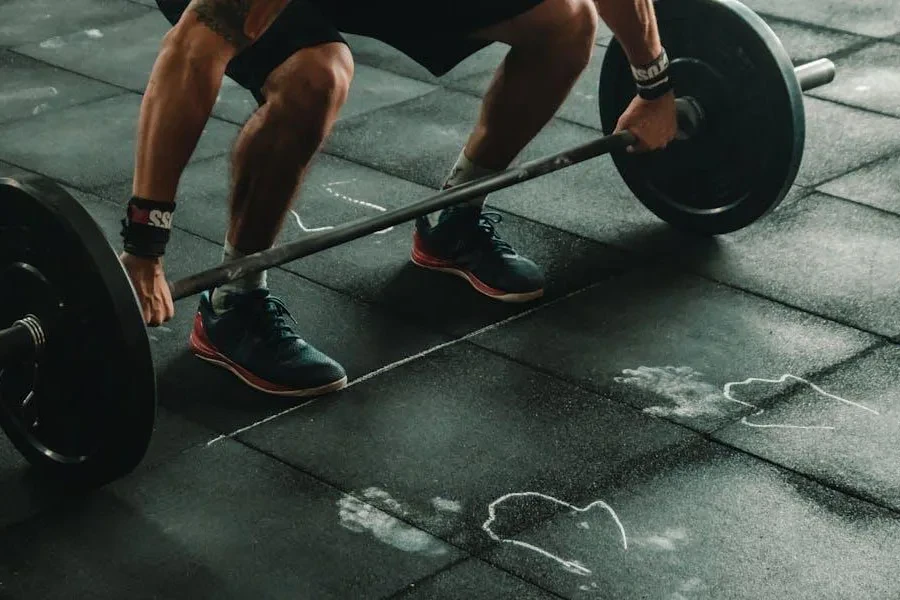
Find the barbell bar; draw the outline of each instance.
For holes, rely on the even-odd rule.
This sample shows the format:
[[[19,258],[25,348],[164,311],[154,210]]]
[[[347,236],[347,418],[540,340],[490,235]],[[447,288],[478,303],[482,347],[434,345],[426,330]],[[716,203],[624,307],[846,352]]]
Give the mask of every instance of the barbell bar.
[[[434,194],[417,202],[223,264],[170,283],[173,298],[177,301],[253,273],[284,264],[464,202],[608,154],[639,201],[674,227],[714,235],[748,226],[778,204],[793,181],[802,154],[805,118],[800,94],[833,81],[835,64],[824,58],[794,68],[776,36],[756,14],[735,0],[687,0],[656,3],[661,36],[671,58],[680,136],[664,151],[635,154],[622,152],[638,140],[628,131],[613,133],[617,117],[634,95],[628,64],[615,40],[608,47],[601,73],[599,105],[604,136],[576,146]],[[30,176],[21,180],[0,179],[0,324],[10,324],[0,331],[0,426],[31,463],[66,479],[98,485],[129,473],[143,457],[152,432],[156,406],[155,374],[142,313],[127,275],[102,231],[80,204],[54,182]],[[760,159],[737,165],[707,194],[702,174],[717,179],[703,159],[714,163],[721,155]],[[760,136],[749,151],[723,134],[737,131]],[[714,46],[715,34],[734,44]]]

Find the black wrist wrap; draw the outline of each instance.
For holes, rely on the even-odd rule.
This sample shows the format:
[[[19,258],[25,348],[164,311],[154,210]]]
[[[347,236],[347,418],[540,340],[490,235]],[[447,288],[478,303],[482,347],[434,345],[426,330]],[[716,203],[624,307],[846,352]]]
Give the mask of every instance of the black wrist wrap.
[[[649,64],[631,68],[635,81],[638,95],[647,100],[653,100],[663,96],[672,90],[672,85],[669,76],[669,60],[664,48],[659,57]]]
[[[154,202],[143,198],[132,197],[127,206],[126,217],[122,222],[123,227],[121,233],[124,243],[124,251],[132,255],[147,258],[157,258],[164,255],[166,246],[170,238],[174,211],[177,204]]]

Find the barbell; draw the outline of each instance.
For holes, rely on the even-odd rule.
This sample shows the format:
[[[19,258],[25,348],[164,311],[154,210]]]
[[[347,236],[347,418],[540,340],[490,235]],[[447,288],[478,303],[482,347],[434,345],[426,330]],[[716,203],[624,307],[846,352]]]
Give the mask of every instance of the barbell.
[[[268,268],[281,265],[460,203],[607,154],[636,198],[657,216],[677,228],[714,236],[749,226],[779,204],[793,182],[803,154],[806,121],[801,93],[834,80],[835,66],[826,58],[795,68],[777,37],[759,16],[736,0],[667,0],[656,4],[661,37],[670,58],[679,125],[679,137],[663,151],[635,154],[622,151],[637,141],[629,131],[613,133],[618,119],[636,93],[629,65],[621,45],[611,41],[602,65],[599,88],[599,111],[603,136],[580,145],[435,194],[411,204],[236,260],[170,283],[173,299],[179,300]],[[143,459],[154,429],[157,405],[155,372],[147,331],[134,289],[113,247],[87,211],[59,185],[37,176],[0,179],[0,328],[0,404],[0,426],[30,464],[56,478],[83,485],[101,485],[130,473]]]

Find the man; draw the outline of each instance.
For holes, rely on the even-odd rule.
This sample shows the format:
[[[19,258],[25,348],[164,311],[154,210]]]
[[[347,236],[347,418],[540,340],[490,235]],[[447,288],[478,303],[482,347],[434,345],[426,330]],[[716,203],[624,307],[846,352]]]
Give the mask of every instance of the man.
[[[133,191],[123,228],[124,250],[121,259],[133,282],[148,325],[157,326],[175,314],[162,260],[173,218],[177,185],[210,115],[225,74],[253,93],[260,106],[239,134],[233,150],[229,225],[222,260],[227,261],[272,247],[310,160],[328,135],[347,96],[353,72],[352,56],[339,32],[357,33],[390,43],[439,76],[488,43],[499,41],[511,46],[485,96],[477,123],[445,182],[450,187],[506,168],[553,116],[592,57],[598,16],[604,19],[623,46],[634,68],[637,95],[618,127],[631,130],[641,142],[635,150],[659,149],[673,139],[676,130],[674,100],[666,74],[667,59],[660,43],[651,0],[559,0],[459,0],[439,6],[418,0],[357,1],[349,0],[158,0],[159,7],[174,26],[163,39],[143,101],[139,121]],[[341,365],[303,340],[292,328],[288,309],[268,290],[264,271],[202,294],[190,339],[192,352],[231,371],[252,387],[273,394],[301,396],[322,394],[345,386],[347,377]],[[500,216],[482,212],[483,197],[442,212],[434,224],[427,218],[417,220],[411,257],[416,265],[464,276],[477,291],[502,301],[522,302],[542,295],[544,278],[539,268],[504,242],[495,229]]]

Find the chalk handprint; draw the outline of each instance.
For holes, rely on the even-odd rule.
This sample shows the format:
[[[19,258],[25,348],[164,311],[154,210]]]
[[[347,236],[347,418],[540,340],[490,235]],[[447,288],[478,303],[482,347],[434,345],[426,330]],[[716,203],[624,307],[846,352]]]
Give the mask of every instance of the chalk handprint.
[[[679,417],[724,416],[724,408],[722,392],[719,388],[703,380],[702,374],[687,366],[677,367],[673,366],[653,367],[641,366],[637,369],[623,369],[623,376],[614,378],[616,382],[627,384],[646,390],[673,402],[676,406],[655,406],[644,409],[647,413],[663,417],[675,416]]]
[[[748,427],[814,430],[833,430],[834,426],[813,424],[765,423],[760,418],[766,411],[758,406],[738,397],[750,395],[740,392],[740,388],[759,387],[784,386],[799,383],[806,385],[822,400],[838,402],[850,407],[876,415],[877,411],[862,404],[837,396],[802,378],[787,373],[776,379],[754,378],[728,383],[721,389],[702,379],[702,374],[690,367],[650,367],[642,366],[637,369],[625,369],[622,376],[614,378],[616,382],[634,386],[651,392],[673,402],[675,406],[654,406],[645,408],[643,412],[662,417],[696,417],[725,416],[727,403],[736,404],[754,410],[752,414],[742,418],[740,422]]]

